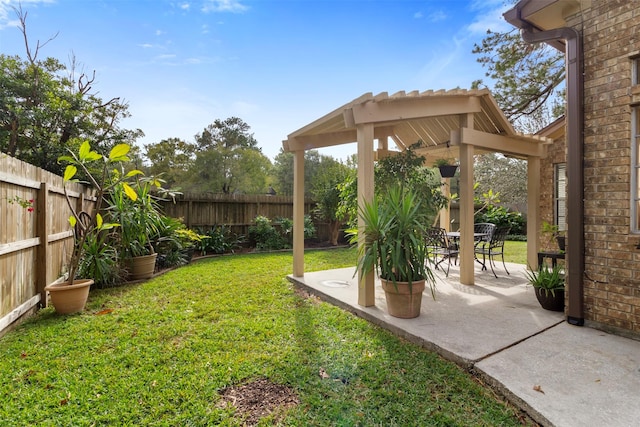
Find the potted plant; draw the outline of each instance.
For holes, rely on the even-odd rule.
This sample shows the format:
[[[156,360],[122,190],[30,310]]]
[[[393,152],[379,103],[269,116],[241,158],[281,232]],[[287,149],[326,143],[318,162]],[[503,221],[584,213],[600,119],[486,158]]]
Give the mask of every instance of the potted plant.
[[[68,314],[80,311],[84,308],[88,297],[89,289],[93,282],[93,278],[77,278],[77,273],[89,242],[97,240],[99,235],[118,226],[120,224],[104,222],[100,212],[104,194],[120,182],[128,188],[127,184],[123,182],[127,178],[141,172],[134,171],[124,174],[111,169],[114,165],[122,162],[129,161],[127,155],[130,149],[129,145],[125,144],[116,145],[107,156],[92,150],[88,141],[84,141],[76,152],[69,150],[70,156],[62,156],[57,160],[68,162],[63,176],[65,197],[71,213],[69,220],[72,229],[74,240],[72,251],[67,267],[67,281],[50,285],[44,288],[49,292],[53,306],[59,314]],[[67,186],[68,182],[80,182],[77,177],[78,169],[82,171],[95,191],[96,197],[96,203],[91,211],[77,210],[71,200]],[[92,166],[101,161],[101,168],[97,171]],[[128,192],[132,198],[136,195],[129,187]]]
[[[442,178],[453,178],[457,170],[458,166],[453,159],[445,158],[435,159],[434,166],[439,168],[440,172]]]
[[[553,311],[564,311],[565,278],[561,266],[555,265],[550,269],[546,264],[540,266],[537,272],[529,269],[526,273],[529,282],[534,288],[536,296],[542,308]]]
[[[386,298],[389,314],[395,317],[406,318],[417,317],[420,313],[423,289],[428,285],[433,298],[435,298],[435,279],[431,270],[427,265],[427,253],[425,239],[428,210],[422,206],[414,190],[405,190],[402,185],[393,185],[382,200],[376,199],[361,206],[360,213],[364,223],[364,242],[359,248],[358,270],[362,276],[374,270],[380,278]],[[351,229],[348,233],[351,237],[351,243],[358,242],[357,229]]]
[[[556,240],[560,253],[565,251],[565,245],[566,241],[565,237],[564,232],[559,230],[559,225],[551,224],[543,220],[542,225],[541,232],[547,239],[548,245],[551,246],[553,245],[553,240]]]
[[[132,281],[151,277],[155,270],[157,255],[154,245],[160,236],[160,231],[163,227],[163,217],[155,200],[151,193],[152,187],[161,188],[160,180],[150,177],[138,177],[137,181],[131,185],[121,182],[114,186],[110,194],[108,212],[113,221],[122,225],[118,228],[120,255]],[[131,198],[129,192],[133,192],[136,196]]]

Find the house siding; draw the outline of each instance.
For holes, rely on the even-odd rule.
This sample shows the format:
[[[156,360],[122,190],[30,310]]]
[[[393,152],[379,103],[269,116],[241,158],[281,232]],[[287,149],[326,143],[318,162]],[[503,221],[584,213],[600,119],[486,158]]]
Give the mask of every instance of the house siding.
[[[567,19],[568,25],[582,32],[584,51],[584,172],[585,266],[584,279],[585,319],[598,327],[627,332],[640,337],[640,250],[636,248],[640,240],[640,235],[631,233],[631,216],[630,196],[631,174],[632,62],[629,57],[640,49],[640,9],[636,1],[594,0],[589,8]],[[544,197],[541,203],[544,215],[554,212]],[[552,170],[550,177],[545,171],[541,179],[553,181]],[[561,156],[556,153],[549,157],[555,161]]]

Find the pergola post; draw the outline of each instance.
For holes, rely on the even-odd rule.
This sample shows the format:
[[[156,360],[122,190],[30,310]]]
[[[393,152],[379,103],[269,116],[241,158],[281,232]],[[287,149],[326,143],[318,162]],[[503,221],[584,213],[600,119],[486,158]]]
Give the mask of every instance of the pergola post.
[[[540,157],[529,156],[527,160],[527,262],[530,267],[536,270],[539,266],[537,256],[539,245],[538,246],[539,226],[539,212],[540,208],[539,204],[540,196]]]
[[[460,240],[460,283],[467,285],[475,285],[474,270],[474,264],[475,260],[474,253],[474,187],[474,146],[460,141]],[[474,119],[473,112],[465,115],[460,115],[460,128],[473,129]]]
[[[304,277],[304,185],[304,150],[299,150],[294,152],[294,161],[293,165],[294,169],[293,204],[293,277]]]
[[[374,131],[374,126],[370,123],[357,125],[357,157],[358,161],[357,172],[357,193],[358,207],[363,206],[364,202],[371,203],[374,197],[374,153],[373,149]],[[365,307],[371,306],[375,305],[375,279],[374,272],[370,272],[363,276],[358,272],[358,304]],[[363,220],[359,214],[358,219],[358,247],[360,248],[364,243],[365,236]]]
[[[451,231],[450,226],[451,222],[450,215],[450,208],[451,202],[450,197],[451,193],[450,192],[450,178],[441,178],[442,189],[442,193],[447,199],[447,204],[440,210],[439,215],[439,221],[440,227],[445,229],[447,231]]]

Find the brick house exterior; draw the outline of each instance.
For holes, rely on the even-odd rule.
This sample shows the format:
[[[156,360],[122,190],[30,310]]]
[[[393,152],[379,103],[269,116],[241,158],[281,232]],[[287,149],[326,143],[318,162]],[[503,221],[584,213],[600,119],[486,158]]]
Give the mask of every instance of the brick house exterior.
[[[582,302],[577,296],[568,303],[581,303],[586,325],[640,338],[640,223],[638,166],[639,166],[640,98],[640,3],[627,0],[522,0],[504,15],[507,21],[531,34],[553,34],[553,30],[565,27],[581,34],[583,74],[582,111],[582,154],[572,150],[570,142],[564,143],[564,135],[557,136],[557,143],[550,146],[547,158],[541,161],[541,220],[553,220],[554,165],[576,157],[582,162],[584,207],[582,211],[584,248],[581,290]],[[567,268],[571,272],[571,233],[567,240]],[[569,216],[567,228],[575,227]],[[557,39],[549,43],[558,47]],[[572,118],[567,114],[567,127]],[[569,95],[568,110],[572,107]],[[572,177],[570,172],[567,179],[570,183]]]

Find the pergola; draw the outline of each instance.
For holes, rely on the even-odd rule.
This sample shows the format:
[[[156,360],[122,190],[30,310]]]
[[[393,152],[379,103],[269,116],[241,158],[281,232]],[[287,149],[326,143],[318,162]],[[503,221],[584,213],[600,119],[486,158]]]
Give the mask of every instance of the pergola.
[[[290,134],[283,142],[284,151],[294,153],[294,206],[293,277],[304,276],[304,153],[306,150],[357,142],[358,203],[372,200],[374,193],[374,161],[393,152],[389,150],[389,140],[393,141],[400,151],[416,143],[421,142],[416,152],[426,158],[427,164],[440,157],[459,159],[460,177],[460,284],[474,285],[474,206],[473,181],[474,155],[493,152],[528,160],[527,259],[530,266],[537,267],[537,245],[539,206],[540,159],[544,154],[544,144],[552,141],[543,137],[516,133],[487,89],[476,90],[454,90],[398,92],[390,96],[385,92],[375,95],[367,93]],[[374,273],[359,278],[358,303],[364,306],[374,305]],[[441,225],[448,230],[449,220],[448,211],[441,218]],[[377,139],[377,149],[373,148]]]

